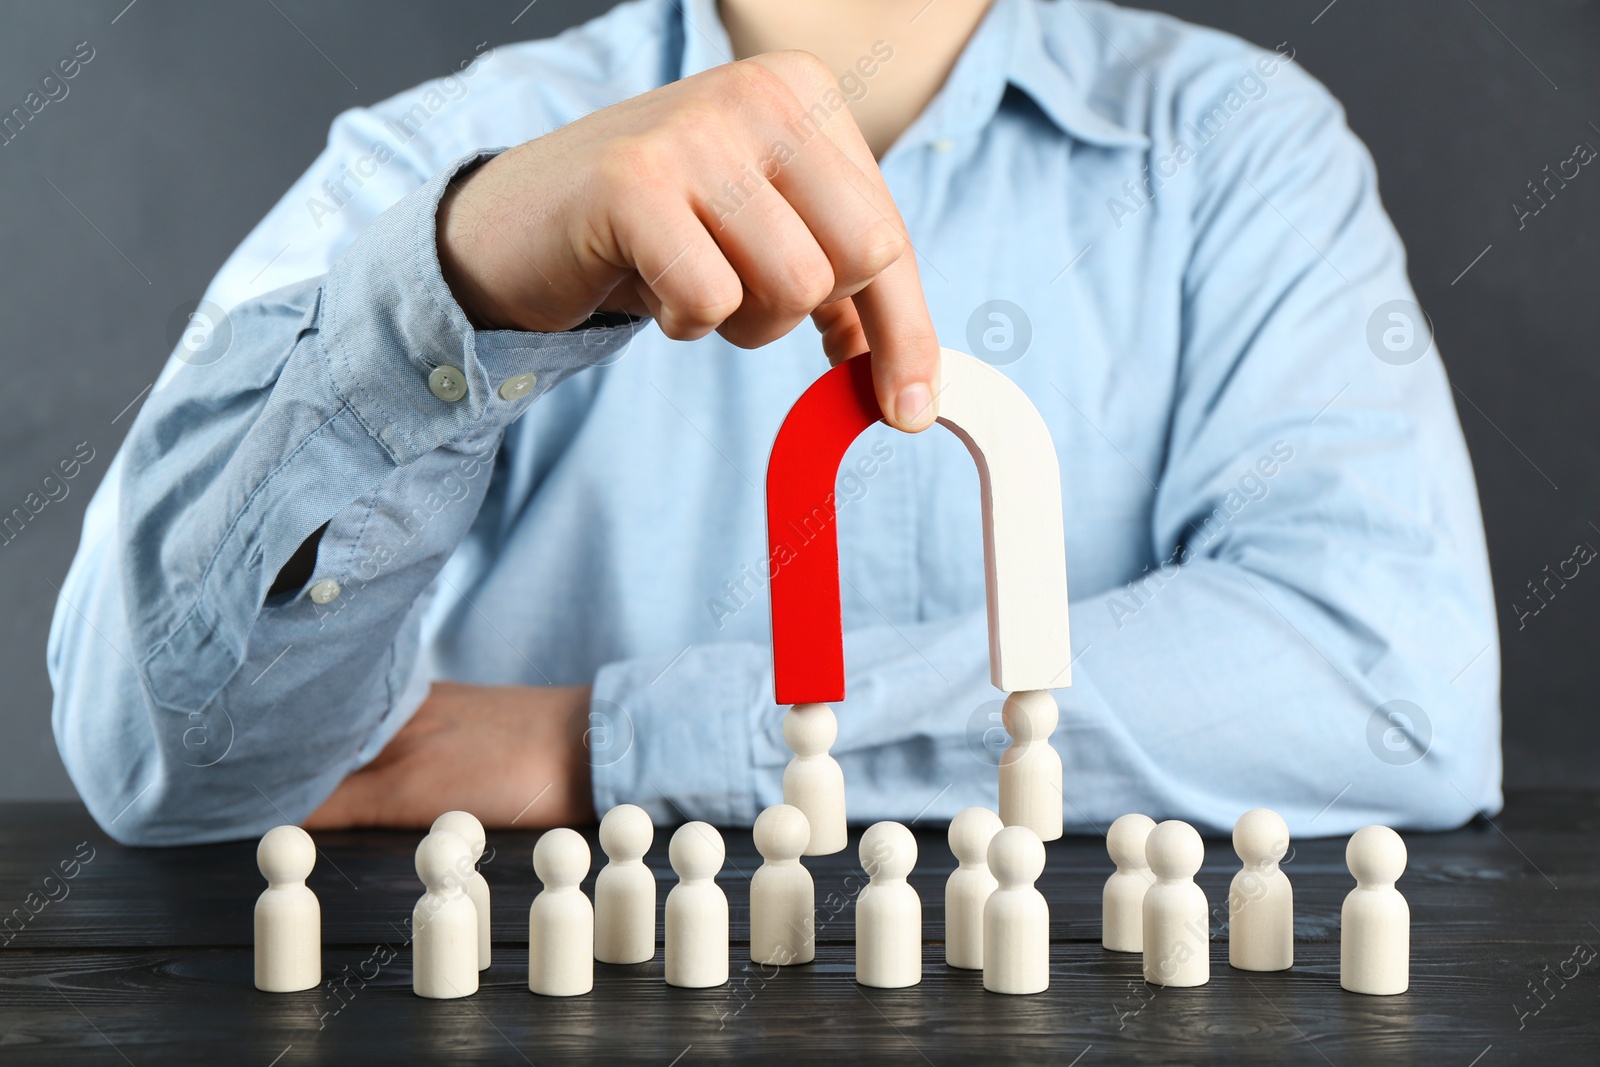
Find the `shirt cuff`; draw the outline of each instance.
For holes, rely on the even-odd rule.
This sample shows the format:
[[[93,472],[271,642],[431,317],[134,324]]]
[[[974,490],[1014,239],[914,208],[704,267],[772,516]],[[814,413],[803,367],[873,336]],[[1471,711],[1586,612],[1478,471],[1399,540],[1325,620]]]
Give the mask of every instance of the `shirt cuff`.
[[[397,465],[403,465],[474,430],[487,413],[508,423],[536,398],[579,370],[609,359],[628,343],[641,321],[625,316],[597,316],[576,330],[554,333],[474,330],[443,279],[437,252],[437,210],[451,181],[499,153],[498,149],[477,152],[459,159],[380,216],[353,243],[325,277],[319,322],[334,390]]]
[[[752,644],[730,643],[685,650],[678,654],[639,658],[607,664],[596,675],[591,703],[588,742],[595,810],[600,816],[619,803],[632,803],[644,808],[658,825],[699,819],[720,826],[751,826],[761,805],[760,798],[781,795],[781,766],[774,775],[757,773],[752,743],[764,717],[781,718],[783,710],[770,703],[770,667],[763,651]]]

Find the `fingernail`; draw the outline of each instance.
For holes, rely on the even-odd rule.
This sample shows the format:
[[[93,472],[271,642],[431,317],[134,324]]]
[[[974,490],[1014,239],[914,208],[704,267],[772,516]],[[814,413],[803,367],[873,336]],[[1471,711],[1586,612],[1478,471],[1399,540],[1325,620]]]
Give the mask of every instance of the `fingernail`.
[[[917,382],[902,388],[895,398],[895,423],[904,429],[913,431],[923,429],[934,421],[931,391],[926,383]]]

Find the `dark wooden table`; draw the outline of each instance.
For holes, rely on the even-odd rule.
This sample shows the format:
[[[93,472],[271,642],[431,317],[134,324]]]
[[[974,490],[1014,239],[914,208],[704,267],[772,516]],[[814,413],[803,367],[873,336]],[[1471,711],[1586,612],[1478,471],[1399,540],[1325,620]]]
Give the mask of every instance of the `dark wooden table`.
[[[526,988],[526,911],[538,887],[530,867],[534,833],[493,832],[483,868],[494,895],[494,964],[476,997],[433,1002],[413,997],[405,921],[421,890],[411,864],[417,833],[319,833],[320,860],[310,882],[323,908],[324,987],[299,994],[264,994],[252,988],[252,905],[262,886],[250,843],[140,851],[114,845],[73,805],[12,805],[0,809],[0,907],[12,916],[0,935],[0,1065],[85,1063],[275,1065],[373,1062],[694,1064],[708,1061],[966,1063],[1422,1064],[1600,1063],[1600,795],[1550,792],[1513,795],[1503,816],[1444,835],[1407,834],[1411,864],[1400,885],[1413,909],[1411,989],[1387,999],[1344,993],[1338,985],[1338,912],[1351,881],[1342,862],[1343,839],[1299,842],[1286,865],[1296,891],[1296,966],[1280,974],[1246,974],[1226,966],[1226,886],[1238,864],[1226,841],[1209,841],[1200,883],[1213,904],[1212,980],[1202,988],[1163,991],[1141,981],[1139,957],[1099,948],[1099,889],[1111,868],[1100,839],[1054,842],[1041,886],[1052,907],[1051,987],[1040,996],[1008,997],[984,993],[980,975],[946,968],[941,943],[943,882],[953,865],[941,828],[918,828],[921,858],[912,879],[924,901],[923,983],[907,990],[867,990],[853,982],[853,898],[862,879],[854,849],[816,862],[819,949],[815,964],[785,970],[753,968],[745,960],[748,876],[758,864],[747,831],[729,831],[724,884],[732,904],[733,982],[707,991],[666,987],[660,958],[632,968],[597,965],[594,993],[573,999],[537,998]],[[649,856],[664,894],[672,882],[662,833]]]

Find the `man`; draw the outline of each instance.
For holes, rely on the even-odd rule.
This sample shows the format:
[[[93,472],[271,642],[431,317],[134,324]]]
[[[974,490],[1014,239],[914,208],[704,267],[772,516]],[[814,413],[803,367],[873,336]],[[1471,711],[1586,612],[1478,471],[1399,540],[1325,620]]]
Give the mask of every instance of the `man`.
[[[447,78],[335,122],[327,151],[225,265],[207,297],[228,316],[228,349],[173,358],[95,498],[49,646],[59,748],[92,813],[119,840],[159,845],[246,836],[276,824],[425,826],[443,809],[469,808],[491,825],[565,825],[631,800],[661,819],[744,824],[781,796],[782,710],[772,704],[761,476],[778,422],[824,364],[868,351],[887,420],[859,440],[841,468],[839,524],[850,697],[837,708],[851,819],[939,819],[994,798],[998,694],[989,686],[976,474],[960,442],[936,428],[938,341],[999,363],[1045,415],[1061,458],[1073,600],[1074,686],[1058,693],[1068,826],[1088,831],[1131,809],[1225,829],[1246,808],[1273,806],[1297,833],[1342,833],[1371,821],[1444,828],[1499,807],[1498,660],[1481,519],[1451,396],[1363,149],[1287,41],[1271,52],[1158,16],[1077,0],[824,2],[639,0],[556,39],[485,50]]]

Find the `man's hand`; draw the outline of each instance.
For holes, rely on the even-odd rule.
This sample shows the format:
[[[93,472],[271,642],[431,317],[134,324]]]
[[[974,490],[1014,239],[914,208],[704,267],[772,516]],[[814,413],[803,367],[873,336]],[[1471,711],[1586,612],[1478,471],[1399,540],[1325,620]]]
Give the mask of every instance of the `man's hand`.
[[[594,820],[586,742],[590,693],[589,687],[477,686],[435,681],[427,699],[372,763],[350,775],[304,824],[309,830],[359,827],[426,828],[446,810],[469,810],[489,828],[541,828],[588,823]]]
[[[437,239],[444,275],[469,318],[484,327],[552,332],[572,328],[598,310],[652,315],[667,337],[689,341],[715,330],[734,344],[752,349],[784,335],[809,314],[822,332],[825,352],[835,362],[871,349],[878,400],[890,423],[908,432],[923,429],[936,417],[938,349],[908,237],[875,161],[846,107],[832,111],[823,99],[838,87],[829,69],[807,52],[777,52],[722,66],[609,107],[508,151],[463,179],[441,202]]]

